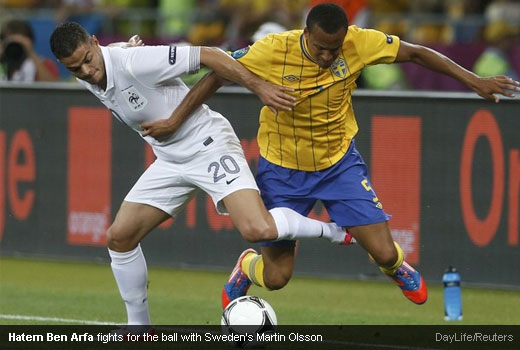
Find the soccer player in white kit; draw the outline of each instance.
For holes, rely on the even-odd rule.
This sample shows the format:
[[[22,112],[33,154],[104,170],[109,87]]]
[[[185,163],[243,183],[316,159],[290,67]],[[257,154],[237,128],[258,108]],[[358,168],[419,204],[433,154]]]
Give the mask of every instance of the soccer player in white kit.
[[[251,73],[220,49],[204,47],[153,46],[126,48],[100,46],[96,36],[91,36],[77,23],[69,22],[58,25],[51,37],[51,49],[59,61],[123,123],[141,135],[152,147],[157,159],[143,174],[125,198],[107,234],[107,244],[111,260],[111,266],[121,295],[126,305],[128,325],[151,325],[147,300],[147,267],[139,242],[154,228],[169,217],[174,217],[200,188],[211,196],[219,213],[230,215],[233,222],[244,238],[251,242],[322,237],[339,244],[350,243],[350,235],[333,223],[326,223],[304,217],[288,208],[275,208],[267,211],[259,195],[258,188],[246,161],[238,139],[226,118],[203,105],[188,117],[176,122],[180,125],[175,133],[160,141],[148,135],[143,126],[150,122],[170,117],[189,90],[178,76],[197,71],[201,64],[208,66],[225,79],[244,85],[257,94],[267,106],[280,109],[291,109],[293,98],[285,93],[287,89],[265,82]]]

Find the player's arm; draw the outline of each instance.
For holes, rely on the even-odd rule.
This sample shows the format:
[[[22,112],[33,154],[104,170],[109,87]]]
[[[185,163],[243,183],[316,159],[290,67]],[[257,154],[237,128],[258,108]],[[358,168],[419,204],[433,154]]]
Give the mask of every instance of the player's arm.
[[[160,141],[168,137],[179,129],[180,127],[198,107],[213,95],[221,86],[225,84],[225,81],[214,72],[210,72],[195,84],[168,119],[161,119],[153,122],[141,124],[143,131],[141,132],[142,136],[151,136]]]
[[[484,78],[462,67],[447,57],[436,51],[420,45],[411,44],[401,40],[399,50],[395,62],[413,62],[431,70],[439,72],[452,77],[463,83],[484,98],[498,102],[499,98],[496,94],[511,97],[516,96],[510,91],[520,91],[520,83],[508,77],[503,75]]]
[[[162,119],[152,122],[141,124],[142,132],[142,136],[151,136],[158,140],[162,140],[168,137],[178,129],[191,114],[194,111],[227,81],[232,81],[238,83],[247,87],[260,97],[263,103],[275,111],[279,109],[286,110],[291,110],[294,104],[295,98],[286,93],[294,89],[276,85],[263,80],[248,70],[233,58],[218,48],[201,47],[200,54],[200,63],[213,69],[213,73],[207,76],[193,87],[183,101],[171,115],[168,119]]]
[[[288,94],[287,91],[294,91],[290,88],[276,85],[263,80],[248,70],[233,58],[222,50],[215,47],[201,47],[200,58],[200,62],[214,71],[221,77],[225,79],[239,84],[246,87],[257,95],[267,107],[271,107],[277,110],[281,110],[290,111],[294,105],[295,98]]]

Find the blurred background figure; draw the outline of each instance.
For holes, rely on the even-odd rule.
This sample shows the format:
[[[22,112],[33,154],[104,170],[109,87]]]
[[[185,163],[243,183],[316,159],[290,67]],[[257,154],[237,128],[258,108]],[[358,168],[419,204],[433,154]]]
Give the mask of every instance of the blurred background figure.
[[[134,22],[139,21],[138,27],[140,34],[145,37],[149,37],[155,35],[155,18],[157,13],[152,14],[148,11],[157,7],[157,0],[57,0],[57,8],[55,12],[55,22],[60,23],[66,21],[72,21],[77,22],[94,35],[98,35],[104,32],[111,35],[116,34],[119,36],[127,37],[134,34],[135,29]],[[177,0],[175,1],[169,1],[170,5],[180,6],[183,1]]]
[[[275,22],[266,22],[261,25],[256,32],[252,35],[251,39],[252,43],[264,37],[269,34],[274,33],[279,33],[289,30],[283,26],[282,25]]]
[[[174,1],[168,0],[159,0],[157,4],[159,15],[162,19],[159,24],[157,34],[163,36],[184,37],[189,29],[196,9],[197,14],[201,10],[200,6],[207,1],[199,0],[178,0]]]
[[[44,81],[56,81],[59,77],[59,70],[57,64],[52,60],[48,58],[40,58],[36,53],[34,49],[34,36],[33,31],[29,23],[23,20],[10,20],[3,24],[0,33],[0,60],[1,64],[0,73],[0,79],[3,80],[23,82]]]
[[[89,31],[95,34],[99,33],[102,21],[102,17],[96,13],[102,0],[59,0],[55,15],[55,19],[58,24],[65,21],[74,21],[87,26]]]
[[[407,15],[410,7],[410,0],[397,0],[393,1],[381,0],[367,0],[370,11],[370,27],[378,30],[404,38],[408,28],[408,24],[409,20]]]
[[[40,57],[52,57],[47,40],[56,24],[66,20],[78,22],[98,37],[102,45],[123,40],[138,33],[148,45],[163,45],[176,44],[204,46],[218,46],[225,50],[233,51],[245,47],[269,33],[300,29],[305,26],[304,19],[311,7],[329,1],[345,9],[350,23],[363,28],[373,28],[419,44],[430,46],[455,60],[468,69],[474,69],[477,74],[492,75],[502,71],[517,77],[520,70],[520,46],[517,38],[520,21],[520,0],[395,0],[391,1],[383,0],[0,0],[0,25],[11,18],[27,20],[33,31],[33,51]],[[439,75],[414,65],[381,65],[366,68],[357,83],[360,88],[383,90],[400,90],[404,89],[454,91],[468,91],[467,87],[451,78]],[[187,83],[192,84],[205,74],[203,69],[198,75],[186,77]],[[64,68],[59,66],[60,78],[65,81],[72,77]],[[507,22],[507,27],[496,22]]]
[[[477,74],[482,76],[507,75],[518,81],[518,74],[513,68],[510,62],[510,54],[518,42],[520,32],[518,27],[503,20],[497,20],[487,24],[484,36],[488,45],[484,52],[480,55],[475,64],[473,70]]]
[[[275,23],[289,30],[302,28],[302,17],[304,10],[308,4],[308,0],[220,0],[220,7],[222,11],[230,16],[226,32],[226,48],[233,50],[241,48],[252,43],[251,39],[253,35],[260,27],[263,23]]]
[[[230,14],[225,11],[224,7],[222,7],[220,1],[210,0],[196,0],[197,11],[192,12],[191,23],[187,31],[187,39],[192,45],[215,46],[221,46],[226,40],[226,29],[231,19]]]

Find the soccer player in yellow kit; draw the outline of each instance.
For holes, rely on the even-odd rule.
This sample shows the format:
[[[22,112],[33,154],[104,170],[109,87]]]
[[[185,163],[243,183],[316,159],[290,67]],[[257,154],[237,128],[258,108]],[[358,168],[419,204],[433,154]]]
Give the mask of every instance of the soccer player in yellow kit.
[[[358,129],[352,106],[351,95],[356,86],[356,80],[365,66],[383,63],[405,62],[409,61],[450,76],[464,83],[483,97],[498,102],[497,94],[514,97],[508,90],[519,91],[519,83],[505,76],[482,78],[466,70],[439,53],[425,47],[407,43],[396,37],[378,31],[349,26],[346,16],[341,8],[332,4],[321,4],[313,8],[308,15],[305,29],[270,35],[243,49],[233,52],[232,56],[248,69],[267,81],[294,89],[295,105],[292,111],[273,111],[265,106],[261,111],[258,138],[261,156],[258,165],[257,181],[266,207],[288,207],[304,215],[309,213],[318,199],[322,201],[332,219],[337,225],[346,227],[384,273],[396,282],[406,297],[416,304],[423,304],[427,299],[427,287],[419,272],[405,262],[402,249],[392,238],[388,222],[390,216],[386,214],[370,182],[366,165],[356,148],[354,138]],[[270,290],[283,288],[292,276],[295,254],[295,241],[262,242],[261,256],[251,248],[243,252],[222,291],[222,307],[226,306],[230,301],[245,294],[252,283]],[[211,95],[223,82],[211,74],[194,87],[169,121],[157,124],[150,133],[157,137],[175,131],[169,124],[176,118],[184,118],[187,113]]]

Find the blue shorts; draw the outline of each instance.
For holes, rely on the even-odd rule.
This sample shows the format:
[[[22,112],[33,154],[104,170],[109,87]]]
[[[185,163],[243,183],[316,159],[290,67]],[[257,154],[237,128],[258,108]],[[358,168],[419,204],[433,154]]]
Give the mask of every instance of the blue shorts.
[[[259,158],[257,175],[256,179],[264,202],[268,210],[277,207],[288,207],[305,216],[312,210],[317,200],[321,200],[331,219],[339,226],[355,226],[373,224],[389,220],[391,216],[385,213],[370,182],[366,165],[356,148],[353,140],[346,155],[338,162],[331,167],[321,171],[301,171],[285,168],[271,163],[262,157]],[[266,246],[275,245],[294,245],[294,241],[277,241],[261,243]]]

